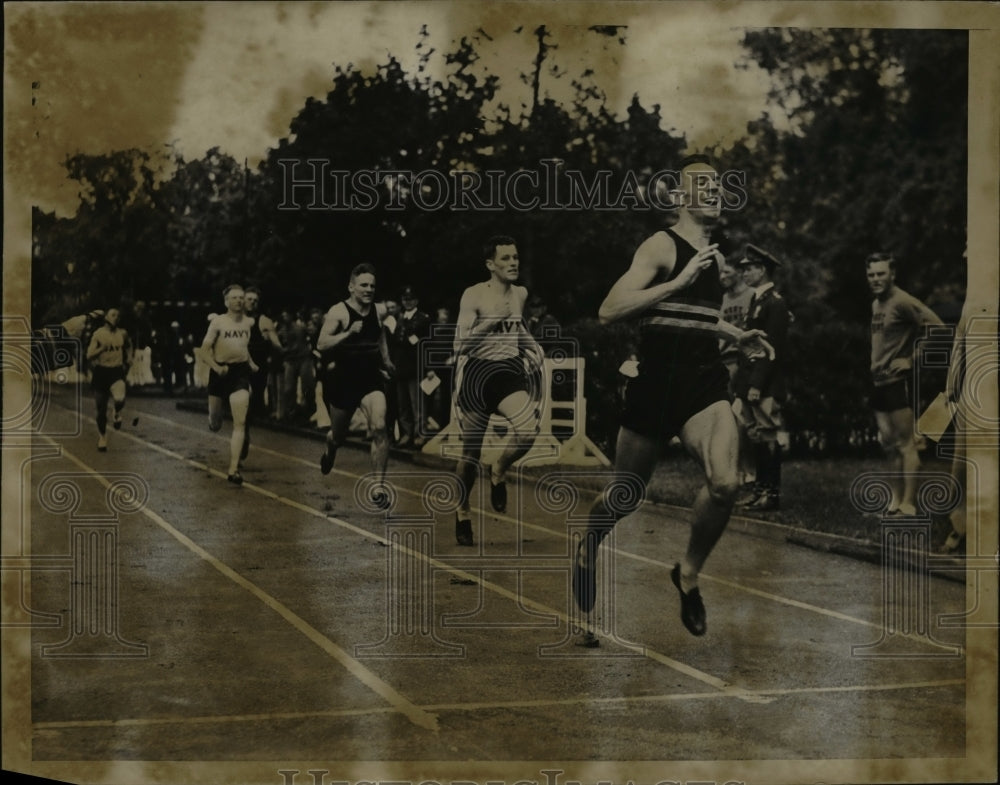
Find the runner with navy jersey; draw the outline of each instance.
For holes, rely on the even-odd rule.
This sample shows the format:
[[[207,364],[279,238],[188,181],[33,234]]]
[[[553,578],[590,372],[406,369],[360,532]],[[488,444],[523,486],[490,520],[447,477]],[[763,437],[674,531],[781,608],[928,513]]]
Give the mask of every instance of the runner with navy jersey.
[[[386,404],[385,385],[394,372],[383,331],[374,302],[376,287],[375,268],[369,264],[359,264],[352,270],[348,287],[349,297],[331,307],[318,334],[316,347],[321,356],[320,367],[324,402],[327,406],[331,422],[326,449],[320,461],[321,472],[326,475],[332,470],[337,450],[346,440],[352,415],[359,407],[366,417],[371,437],[371,458],[373,469],[379,477],[379,485],[383,485],[388,459],[388,436],[386,426]],[[383,509],[390,503],[386,491],[378,490],[373,495],[373,501]]]
[[[132,359],[133,348],[128,333],[118,326],[120,311],[112,306],[104,315],[105,324],[94,331],[85,356],[91,366],[91,381],[95,396],[99,437],[97,449],[102,452],[107,450],[107,409],[110,399],[114,402],[113,428],[118,431],[122,425],[121,412],[125,404],[126,388],[125,376]]]
[[[471,519],[471,490],[479,473],[479,460],[491,417],[495,414],[507,420],[511,435],[507,445],[490,469],[491,505],[498,512],[505,512],[507,501],[506,475],[511,466],[531,449],[539,430],[539,391],[536,382],[544,355],[525,325],[523,313],[528,294],[526,288],[515,283],[519,276],[519,256],[515,241],[508,236],[495,236],[486,240],[483,256],[490,278],[466,289],[461,298],[454,344],[454,354],[457,359],[456,408],[462,440],[462,455],[456,468],[462,494],[456,519],[456,539],[459,545],[474,546]]]
[[[236,284],[226,287],[223,293],[227,311],[213,318],[199,351],[200,356],[210,367],[208,390],[209,426],[212,431],[220,431],[222,424],[223,400],[228,399],[233,422],[233,429],[230,447],[230,462],[227,480],[238,487],[244,481],[238,469],[245,437],[245,425],[250,398],[251,374],[258,369],[248,351],[254,320],[244,314],[244,288]]]
[[[698,574],[727,524],[738,487],[737,464],[739,434],[728,393],[729,376],[720,356],[719,337],[774,354],[760,331],[745,331],[720,319],[722,289],[717,268],[725,259],[710,235],[721,214],[719,177],[715,169],[701,157],[689,160],[681,171],[682,203],[675,226],[647,238],[638,249],[627,272],[614,284],[598,312],[602,323],[640,317],[640,362],[638,375],[627,383],[624,413],[617,441],[614,479],[591,509],[588,531],[579,544],[573,570],[573,590],[578,606],[589,614],[596,602],[596,556],[600,544],[616,522],[640,506],[663,440],[678,436],[705,471],[705,483],[693,503],[693,518],[686,553],[674,566],[670,577],[680,594],[682,623],[694,636],[706,633],[705,611],[698,586]]]

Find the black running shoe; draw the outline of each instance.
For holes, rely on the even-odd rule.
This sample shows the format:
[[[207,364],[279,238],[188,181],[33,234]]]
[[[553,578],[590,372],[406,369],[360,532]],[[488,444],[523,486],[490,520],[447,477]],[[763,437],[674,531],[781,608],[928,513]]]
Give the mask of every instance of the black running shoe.
[[[389,494],[381,490],[374,493],[373,492],[372,499],[373,504],[382,511],[387,511],[391,505]]]
[[[575,600],[579,608],[587,614],[592,610],[596,601],[596,558],[599,542],[595,536],[587,533],[579,543],[573,565],[572,588]]]
[[[456,522],[455,531],[457,544],[461,546],[474,546],[474,543],[471,520],[469,519],[460,519],[456,518]]]
[[[700,589],[696,587],[686,594],[681,588],[680,564],[676,563],[671,572],[671,580],[680,593],[681,603],[681,618],[684,625],[690,633],[696,636],[704,635],[707,629],[705,608],[700,595]]]
[[[228,482],[237,486],[241,486],[243,482],[243,478],[239,472],[227,475],[227,480]]]
[[[505,512],[507,503],[507,490],[506,483],[502,481],[494,485],[491,478],[490,480],[491,489],[490,494],[491,504],[494,510],[501,513]]]
[[[329,474],[333,467],[334,463],[335,454],[331,454],[328,450],[321,456],[320,463],[320,468],[323,475]]]
[[[780,510],[780,495],[777,491],[769,489],[764,489],[757,498],[746,506],[746,510],[758,512]]]
[[[113,421],[113,426],[115,430],[120,430],[122,426],[123,422],[121,416],[116,414]]]

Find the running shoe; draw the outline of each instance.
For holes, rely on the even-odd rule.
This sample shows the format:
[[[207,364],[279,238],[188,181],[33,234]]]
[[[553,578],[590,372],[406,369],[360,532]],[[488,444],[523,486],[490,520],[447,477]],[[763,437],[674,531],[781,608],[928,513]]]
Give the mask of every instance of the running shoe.
[[[100,452],[107,452],[107,441],[106,436],[102,435],[98,439],[97,450]]]
[[[456,522],[455,531],[457,544],[461,546],[474,546],[474,543],[471,520],[469,519],[460,519],[456,517]]]
[[[505,512],[507,503],[507,490],[506,483],[502,481],[500,483],[494,484],[491,477],[490,482],[491,487],[490,494],[491,504],[494,510],[501,513]]]
[[[372,502],[377,508],[383,511],[389,510],[391,503],[389,494],[384,491],[380,490],[372,494]]]
[[[327,449],[321,457],[320,462],[320,468],[323,475],[328,475],[334,466],[335,453],[331,454]]]
[[[227,476],[227,480],[228,482],[237,486],[241,486],[243,482],[243,478],[239,472],[236,472]]]
[[[123,422],[120,414],[116,414],[113,420],[113,426],[115,430],[120,430],[122,426]]]
[[[965,535],[959,533],[953,529],[939,549],[940,554],[948,555],[961,554],[965,548]]]
[[[676,562],[671,572],[671,579],[680,594],[681,602],[681,620],[690,633],[696,636],[704,635],[707,629],[705,608],[700,595],[700,589],[696,587],[686,594],[681,588],[680,564]]]
[[[745,509],[756,512],[773,511],[780,509],[780,495],[777,491],[769,489],[764,489],[754,500],[745,506]]]

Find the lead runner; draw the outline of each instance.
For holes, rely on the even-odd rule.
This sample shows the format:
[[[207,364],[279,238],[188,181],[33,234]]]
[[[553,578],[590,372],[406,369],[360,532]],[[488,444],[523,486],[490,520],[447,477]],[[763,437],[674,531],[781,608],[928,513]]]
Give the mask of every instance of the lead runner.
[[[675,226],[646,238],[635,253],[630,267],[614,285],[599,309],[602,324],[640,316],[640,373],[627,384],[624,415],[617,439],[614,479],[590,510],[588,530],[577,548],[572,585],[577,605],[588,614],[596,602],[596,555],[600,544],[618,520],[633,512],[641,503],[659,451],[660,442],[676,435],[704,469],[705,483],[693,503],[693,518],[686,554],[673,568],[670,578],[680,593],[682,622],[693,635],[706,634],[705,609],[698,586],[698,574],[728,523],[738,485],[737,464],[739,433],[728,395],[729,376],[720,356],[719,337],[774,356],[760,330],[745,331],[721,320],[722,289],[717,268],[725,260],[711,234],[721,215],[721,192],[718,173],[702,155],[687,159],[681,170],[680,191],[683,199]]]

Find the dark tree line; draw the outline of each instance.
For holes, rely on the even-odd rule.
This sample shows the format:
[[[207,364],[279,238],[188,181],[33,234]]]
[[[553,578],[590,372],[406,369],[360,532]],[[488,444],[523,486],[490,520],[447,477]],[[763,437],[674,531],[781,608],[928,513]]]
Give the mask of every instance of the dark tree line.
[[[409,282],[423,289],[425,304],[456,306],[461,289],[485,275],[478,249],[484,237],[500,231],[518,238],[526,284],[543,298],[588,357],[588,394],[595,437],[608,443],[619,381],[615,375],[633,337],[630,326],[597,329],[594,318],[600,299],[625,268],[639,240],[666,219],[642,191],[651,172],[675,168],[688,143],[662,128],[672,126],[670,107],[648,106],[636,95],[624,116],[613,115],[590,71],[575,75],[545,66],[556,48],[538,28],[539,56],[524,80],[537,86],[540,74],[564,81],[573,98],[559,103],[534,89],[531,107],[513,108],[497,102],[498,78],[484,70],[474,40],[462,39],[446,57],[447,76],[432,78],[426,32],[418,40],[419,68],[409,74],[392,55],[373,72],[338,66],[325,99],[309,99],[289,124],[289,134],[252,170],[215,148],[196,161],[137,149],[67,158],[67,175],[79,185],[80,206],[72,218],[34,212],[33,319],[37,325],[57,322],[76,312],[123,299],[214,301],[231,279],[261,285],[272,309],[288,304],[326,307],[344,295],[347,273],[360,260],[376,264],[382,290],[391,293]],[[869,303],[862,261],[872,249],[893,250],[901,261],[900,284],[951,318],[960,303],[965,284],[967,35],[961,31],[930,31],[769,29],[748,32],[743,39],[747,59],[768,71],[772,86],[767,106],[737,142],[711,151],[722,169],[746,172],[747,204],[727,214],[726,229],[736,248],[748,240],[769,249],[785,262],[779,284],[794,310],[792,414],[798,428],[827,433],[833,442],[868,424],[863,404]],[[585,187],[605,181],[610,195],[623,194],[630,209],[447,209],[427,209],[439,180],[414,184],[381,175],[387,172],[463,172],[480,183],[469,192],[482,203],[490,202],[488,172],[545,171],[548,166],[565,194],[569,169]],[[329,170],[378,172],[365,192],[379,203],[362,209],[311,209],[297,202],[288,210],[288,163],[312,160],[324,161]]]

